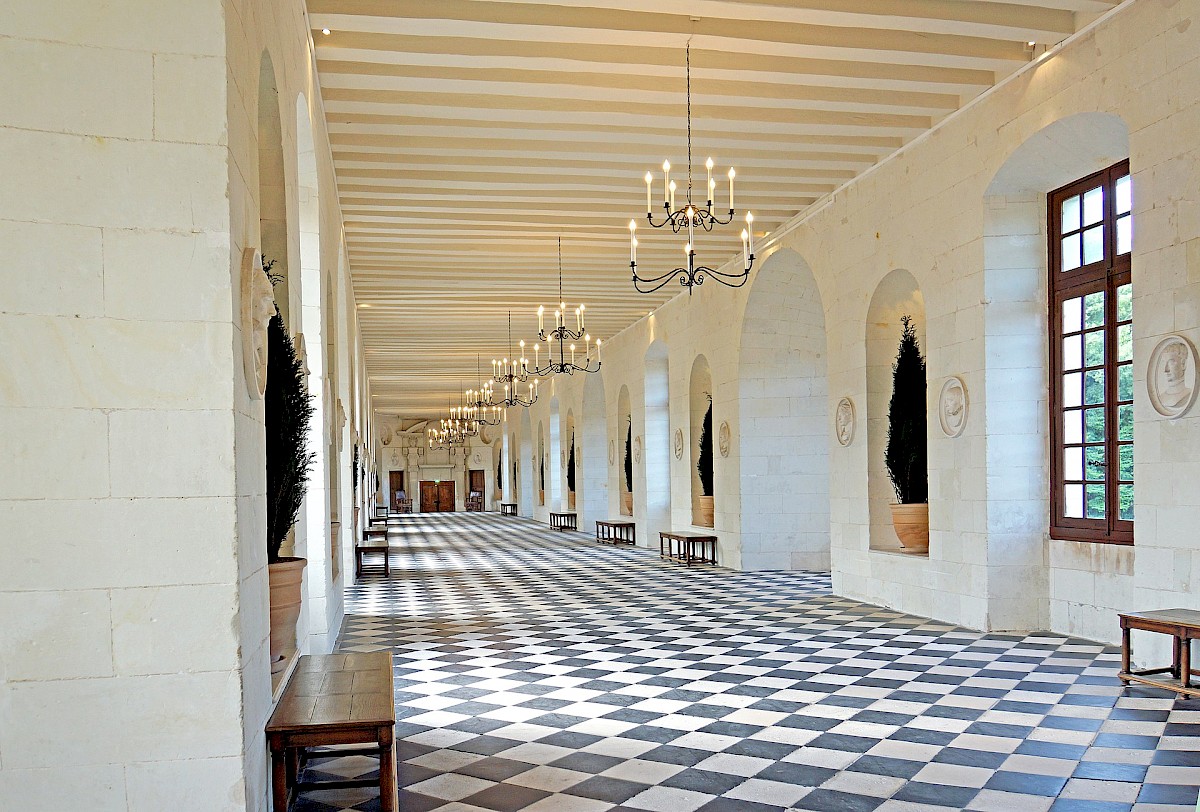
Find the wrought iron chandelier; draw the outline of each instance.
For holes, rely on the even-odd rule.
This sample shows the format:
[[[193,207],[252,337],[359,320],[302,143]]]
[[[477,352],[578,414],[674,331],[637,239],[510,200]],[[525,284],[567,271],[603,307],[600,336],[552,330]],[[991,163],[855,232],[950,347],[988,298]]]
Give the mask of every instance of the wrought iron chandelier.
[[[464,416],[480,425],[489,426],[499,425],[503,419],[501,406],[493,401],[493,395],[490,381],[486,384],[479,382],[479,389],[469,389],[464,391],[465,401],[462,408]],[[477,354],[477,375],[481,381],[480,362]]]
[[[715,211],[716,182],[713,178],[714,163],[711,157],[706,160],[707,177],[705,206],[701,207],[693,202],[693,175],[690,80],[690,42],[686,49],[687,137],[687,187],[684,206],[676,208],[677,183],[670,179],[670,162],[663,161],[664,219],[656,222],[653,207],[653,174],[646,172],[646,214],[649,224],[655,228],[670,227],[676,235],[687,228],[687,242],[684,248],[686,265],[650,278],[638,274],[636,220],[630,220],[630,263],[633,285],[638,292],[646,294],[658,291],[677,276],[680,284],[691,292],[693,287],[703,284],[706,277],[710,277],[724,285],[737,288],[745,284],[755,258],[753,250],[753,215],[748,212],[745,218],[746,226],[741,233],[743,252],[743,269],[733,273],[710,267],[696,265],[694,235],[696,227],[710,233],[716,225],[727,225],[735,218],[734,181],[737,172],[731,167],[728,172],[729,192],[728,214],[724,219]]]
[[[581,305],[574,310],[576,329],[572,330],[567,326],[568,310],[562,295],[562,271],[561,236],[558,240],[559,293],[560,305],[555,311],[555,328],[547,333],[544,326],[545,306],[538,307],[539,339],[547,344],[548,359],[545,367],[540,364],[540,344],[534,344],[535,357],[533,368],[524,367],[526,372],[542,377],[558,374],[572,374],[576,371],[591,373],[599,371],[601,365],[600,356],[601,340],[595,340],[595,362],[593,366],[591,336],[586,332],[585,317],[585,306]],[[582,365],[577,363],[577,341],[584,341]],[[522,359],[523,366],[528,359]]]
[[[441,419],[437,428],[432,427],[426,428],[430,449],[457,447],[465,445],[468,439],[479,434],[479,422],[467,417],[464,411],[464,406],[452,407],[448,399],[447,417]]]
[[[519,358],[514,355],[511,361],[507,357],[500,361],[492,360],[493,376],[486,386],[491,403],[507,408],[513,406],[530,407],[537,399],[537,381],[536,377],[531,380],[527,366],[528,360],[524,357],[525,341],[521,340],[519,344],[520,349]],[[504,397],[499,400],[495,399],[492,382],[503,386]],[[508,314],[508,346],[511,353],[512,347],[511,310]],[[527,383],[526,397],[521,397],[518,393],[517,383]]]

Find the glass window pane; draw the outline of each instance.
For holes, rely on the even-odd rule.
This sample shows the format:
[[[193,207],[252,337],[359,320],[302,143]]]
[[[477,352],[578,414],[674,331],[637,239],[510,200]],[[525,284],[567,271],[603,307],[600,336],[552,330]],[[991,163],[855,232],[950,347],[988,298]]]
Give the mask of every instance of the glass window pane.
[[[1121,445],[1119,448],[1119,480],[1133,481],[1133,459],[1134,445]]]
[[[1117,287],[1117,315],[1118,321],[1130,321],[1132,318],[1132,284],[1126,284]]]
[[[1079,332],[1082,328],[1082,298],[1077,297],[1064,301],[1063,306],[1063,333]]]
[[[1105,485],[1087,484],[1085,493],[1086,493],[1085,518],[1102,519],[1106,517],[1105,493]]]
[[[1084,297],[1084,327],[1090,328],[1103,326],[1105,322],[1104,303],[1104,292],[1095,292]]]
[[[1075,335],[1064,338],[1063,345],[1063,370],[1074,370],[1079,369],[1083,366],[1082,362],[1083,350],[1083,336],[1079,335]]]
[[[1085,410],[1085,440],[1090,443],[1099,443],[1105,441],[1105,410],[1102,408],[1092,408]]]
[[[1116,252],[1119,256],[1131,252],[1132,242],[1132,219],[1130,214],[1117,219],[1116,224],[1116,233],[1117,241]]]
[[[1115,210],[1118,215],[1131,212],[1132,205],[1131,192],[1131,178],[1128,174],[1123,177],[1118,179],[1115,183]]]
[[[1081,410],[1070,410],[1063,413],[1064,429],[1064,444],[1078,444],[1082,442],[1083,438],[1083,416]]]
[[[1118,326],[1118,361],[1132,361],[1132,326],[1129,324]]]
[[[1086,446],[1085,456],[1086,468],[1085,467],[1086,479],[1090,482],[1104,482],[1106,478],[1105,471],[1105,450],[1104,446]]]
[[[1083,481],[1083,451],[1082,447],[1069,447],[1064,449],[1064,480],[1073,481]]]
[[[1064,507],[1064,517],[1069,518],[1083,518],[1083,485],[1066,485],[1064,489],[1065,502]]]
[[[1071,373],[1063,376],[1063,406],[1068,408],[1082,405],[1082,373]]]
[[[1123,364],[1118,369],[1118,400],[1126,401],[1133,399],[1133,369],[1132,364]]]
[[[1133,430],[1134,426],[1133,415],[1133,408],[1132,404],[1118,406],[1118,440],[1125,441],[1133,441]]]
[[[1079,230],[1080,226],[1080,197],[1077,195],[1064,200],[1061,207],[1062,219],[1060,234],[1064,234]]]
[[[1062,271],[1070,271],[1079,268],[1081,264],[1081,239],[1079,234],[1075,234],[1062,239]]]
[[[1101,186],[1084,193],[1083,198],[1083,214],[1082,225],[1087,226],[1100,222],[1103,218],[1104,188]]]
[[[1089,264],[1101,261],[1104,257],[1104,226],[1100,225],[1089,229],[1083,233],[1083,264]]]
[[[1101,369],[1089,370],[1084,373],[1084,404],[1091,405],[1103,404],[1105,400],[1104,384],[1105,370]]]
[[[1100,331],[1085,333],[1085,357],[1087,366],[1100,366],[1104,364],[1104,333]]]
[[[1119,508],[1119,518],[1123,520],[1134,521],[1134,485],[1120,485],[1118,490]]]

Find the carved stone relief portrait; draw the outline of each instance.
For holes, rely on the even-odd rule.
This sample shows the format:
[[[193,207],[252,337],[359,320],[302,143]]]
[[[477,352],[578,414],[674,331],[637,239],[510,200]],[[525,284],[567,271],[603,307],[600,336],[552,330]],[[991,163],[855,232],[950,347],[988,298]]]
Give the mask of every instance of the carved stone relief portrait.
[[[243,358],[247,389],[251,399],[261,399],[265,393],[267,373],[267,326],[275,310],[271,283],[263,269],[261,253],[257,249],[246,248],[243,252],[240,293],[241,293],[240,324],[242,335]]]
[[[682,459],[684,448],[684,442],[681,429],[677,429],[674,436],[674,453],[677,460]]]
[[[849,397],[843,397],[838,403],[835,413],[835,433],[839,444],[845,447],[852,443],[855,431],[855,410],[853,402]]]
[[[964,432],[968,414],[968,402],[965,384],[959,377],[950,377],[944,382],[939,399],[939,420],[943,433],[949,437],[958,437]]]
[[[608,450],[608,457],[609,465],[612,466],[615,462],[615,441],[610,439]]]
[[[642,453],[642,438],[639,434],[634,441],[634,452],[633,457],[635,462],[640,462]]]
[[[1184,336],[1172,335],[1161,340],[1152,352],[1146,382],[1149,398],[1155,410],[1165,417],[1173,418],[1181,416],[1189,410],[1196,399],[1197,353],[1192,344]]]
[[[718,447],[722,457],[728,457],[731,449],[731,430],[727,421],[723,421],[719,427],[718,436]]]

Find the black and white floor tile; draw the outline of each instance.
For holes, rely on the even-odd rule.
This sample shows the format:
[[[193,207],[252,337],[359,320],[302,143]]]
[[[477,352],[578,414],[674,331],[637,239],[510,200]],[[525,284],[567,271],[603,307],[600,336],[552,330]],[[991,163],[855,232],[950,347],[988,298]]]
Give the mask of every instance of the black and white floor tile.
[[[405,517],[391,529],[392,578],[375,569],[350,592],[341,651],[394,651],[400,796],[403,812],[625,812],[720,812],[977,810],[987,812],[1188,812],[1196,809],[1200,768],[1200,701],[1183,702],[1154,689],[1123,688],[1115,678],[1118,653],[1096,643],[1049,634],[983,634],[837,597],[824,573],[744,572],[661,562],[655,551],[598,544],[585,533],[555,533],[528,520],[484,514]],[[374,812],[380,805],[373,790],[310,792],[297,805],[298,812]],[[353,757],[315,763],[325,777],[374,776],[373,759]]]

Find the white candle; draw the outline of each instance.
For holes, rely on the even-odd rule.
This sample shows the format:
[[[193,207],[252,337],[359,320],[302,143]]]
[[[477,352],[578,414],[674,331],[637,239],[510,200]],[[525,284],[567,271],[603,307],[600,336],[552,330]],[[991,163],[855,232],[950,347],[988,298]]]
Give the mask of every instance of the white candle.
[[[636,249],[637,241],[635,236],[636,228],[636,222],[631,219],[629,223],[631,254],[631,263],[636,263]]]
[[[586,306],[581,304],[579,309],[580,315],[580,331],[585,330],[586,324],[586,314],[585,316]]]
[[[712,175],[712,171],[714,163],[711,157],[706,160],[707,178],[707,182],[706,186],[710,193],[709,199],[711,202],[711,190],[713,186]]]
[[[538,313],[539,333],[544,330],[543,316],[544,312],[544,306],[539,306]]]
[[[585,334],[585,357],[590,359],[590,334]]]
[[[670,181],[669,177],[670,165],[669,161],[664,160],[663,164],[664,178],[664,202],[670,203]]]
[[[647,210],[649,216],[652,212],[652,174],[648,171],[645,176],[646,188]]]
[[[575,356],[576,346],[573,344],[570,345],[571,359],[571,363],[574,364],[575,362]]]
[[[686,215],[688,223],[688,237],[689,243],[694,242],[693,227],[694,209],[689,206],[686,211]]]
[[[728,173],[729,183],[729,208],[731,212],[735,209],[734,202],[734,179],[736,175],[735,170],[731,167]]]
[[[712,210],[715,197],[715,180],[710,178],[708,186],[708,197],[709,209]]]
[[[575,311],[577,325],[576,328],[576,332],[580,332],[582,328],[581,309],[577,307]]]
[[[748,244],[749,252],[752,256],[754,252],[753,247],[753,214],[748,212],[746,216],[746,221],[747,225],[746,229],[748,234]]]
[[[540,367],[540,363],[539,359],[540,355],[540,345],[535,343],[534,347],[535,351],[535,368]]]
[[[597,339],[596,344],[597,354],[597,358],[598,362],[600,361],[601,349],[601,344],[602,344],[601,340]]]
[[[671,212],[675,212],[675,200],[676,184],[672,181],[669,185],[669,208]]]
[[[747,232],[744,228],[741,233],[741,238],[743,250],[744,262],[744,266],[748,268],[749,264],[747,241]]]

